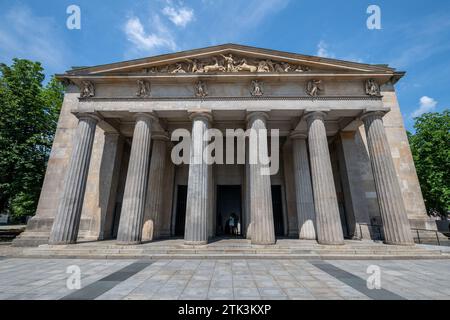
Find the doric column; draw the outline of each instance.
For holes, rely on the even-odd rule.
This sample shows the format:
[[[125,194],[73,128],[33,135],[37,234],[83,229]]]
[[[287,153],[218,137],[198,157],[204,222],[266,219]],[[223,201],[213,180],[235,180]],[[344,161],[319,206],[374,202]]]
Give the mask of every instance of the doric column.
[[[318,242],[321,244],[338,245],[344,243],[343,234],[333,176],[326,132],[324,121],[325,113],[321,112],[312,112],[305,116],[308,126],[308,141],[310,154],[311,172],[314,197],[314,204],[316,216],[316,227]]]
[[[412,245],[414,242],[412,236],[409,222],[403,201],[401,192],[387,138],[382,118],[384,114],[383,112],[367,112],[361,118],[364,123],[366,132],[368,146],[378,199],[383,225],[386,244],[407,245]]]
[[[204,138],[206,132],[209,128],[212,118],[210,114],[205,112],[193,112],[191,115],[192,125],[190,157],[187,198],[185,230],[185,244],[190,245],[202,245],[207,244],[209,231],[208,225],[211,212],[209,212],[210,204],[209,205],[210,190],[209,185],[211,181],[210,177],[211,171],[208,164],[204,161],[203,154],[208,143]]]
[[[296,195],[297,211],[299,230],[299,239],[314,240],[316,239],[314,203],[309,163],[306,142],[307,135],[294,132],[291,136],[293,143],[293,157],[294,167],[295,187]]]
[[[167,146],[167,141],[170,141],[166,133],[153,133],[152,136],[153,143],[150,164],[145,211],[144,218],[142,238],[142,241],[150,241],[157,237],[159,232],[158,227],[162,212],[163,193],[165,176],[165,169]]]
[[[79,116],[79,120],[74,141],[74,147],[72,152],[70,161],[62,192],[62,197],[60,201],[58,209],[51,231],[49,241],[50,244],[67,244],[76,242],[81,216],[82,207],[84,199],[88,172],[96,128],[99,118],[93,115],[84,114]]]
[[[144,215],[150,155],[151,141],[151,130],[152,122],[155,118],[149,114],[141,113],[136,115],[136,122],[133,137],[128,169],[123,199],[123,203],[120,218],[117,240],[118,244],[136,244],[141,242],[142,238],[142,227]]]
[[[268,147],[266,123],[268,116],[265,112],[251,112],[247,117],[248,127],[251,131],[250,135],[249,144],[250,161],[249,170],[249,183],[251,202],[250,200],[251,224],[251,240],[252,244],[275,244],[276,240],[275,238],[273,212],[272,204],[271,183],[270,175],[267,173],[263,174],[264,171],[268,171],[269,165],[260,161],[268,158]]]

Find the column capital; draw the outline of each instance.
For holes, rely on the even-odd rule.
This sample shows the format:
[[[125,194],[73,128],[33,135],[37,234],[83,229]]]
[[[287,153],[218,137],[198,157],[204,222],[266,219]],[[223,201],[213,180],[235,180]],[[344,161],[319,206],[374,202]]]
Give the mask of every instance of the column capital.
[[[374,117],[378,119],[382,119],[387,112],[386,110],[365,110],[360,117],[360,120],[364,122],[368,117]]]
[[[213,117],[211,111],[209,110],[203,109],[199,109],[201,110],[189,110],[189,118],[191,121],[203,119],[208,120],[206,121],[211,122],[213,121]]]
[[[313,121],[319,119],[323,121],[324,121],[325,118],[327,114],[327,112],[323,111],[313,111],[305,114],[303,118],[308,124],[308,125]]]
[[[293,140],[298,140],[296,139],[305,140],[307,139],[307,133],[305,132],[298,131],[294,131],[290,134],[290,138]]]
[[[246,118],[247,122],[250,122],[254,120],[255,119],[260,119],[264,121],[267,121],[269,118],[269,116],[267,112],[261,111],[249,111],[247,114]]]
[[[158,117],[153,114],[154,113],[149,113],[139,112],[134,114],[134,117],[136,121],[143,120],[154,122],[158,122],[159,121]]]
[[[96,113],[91,113],[81,112],[75,114],[78,119],[81,120],[93,120],[97,123],[103,120],[103,119],[100,115]]]

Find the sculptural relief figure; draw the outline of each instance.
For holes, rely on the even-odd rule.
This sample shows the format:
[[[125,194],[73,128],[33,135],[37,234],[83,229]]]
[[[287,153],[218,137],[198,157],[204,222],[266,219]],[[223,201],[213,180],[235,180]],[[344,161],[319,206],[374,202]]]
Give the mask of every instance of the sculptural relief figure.
[[[95,95],[95,89],[93,84],[89,81],[83,81],[82,84],[82,86],[80,94],[80,98],[85,98],[94,97]]]
[[[195,59],[194,60],[186,59],[187,62],[191,64],[190,71],[190,72],[195,73],[202,73],[204,72],[203,65],[199,60]]]
[[[256,72],[258,71],[258,67],[251,65],[248,64],[245,58],[243,58],[240,63],[238,67],[237,66],[237,71],[241,71]]]
[[[151,88],[150,83],[144,80],[137,80],[138,89],[136,93],[136,96],[141,98],[145,98],[150,97],[151,92]]]
[[[212,65],[206,65],[204,68],[204,72],[206,73],[211,72],[215,72],[219,71],[224,72],[226,71],[226,68],[223,66],[219,64],[218,58],[214,57],[213,60],[214,60],[214,64]]]
[[[295,70],[295,72],[305,72],[310,71],[310,68],[306,66],[302,65],[299,65]]]
[[[181,63],[177,63],[176,66],[176,68],[171,72],[174,73],[185,73],[187,72],[183,69],[183,65]]]
[[[227,56],[221,54],[221,55],[224,59],[225,60],[226,72],[234,72],[236,71],[234,58],[233,58],[232,54],[230,54]]]
[[[175,74],[182,73],[201,73],[224,72],[230,73],[233,72],[259,72],[263,73],[274,72],[280,73],[295,72],[303,72],[311,70],[303,65],[292,64],[287,62],[278,61],[274,61],[270,59],[261,59],[248,57],[236,56],[230,53],[226,55],[221,54],[217,56],[195,59],[184,58],[185,62],[177,62],[170,65],[149,67],[146,73],[171,73]]]
[[[262,60],[258,63],[257,73],[258,72],[269,72],[271,71],[269,65],[268,61]]]
[[[374,96],[381,96],[380,91],[380,87],[378,83],[373,79],[370,79],[366,81],[365,86],[365,90],[367,95]]]
[[[202,81],[199,81],[195,86],[195,96],[201,98],[203,98],[207,96],[208,95],[206,82]]]
[[[253,80],[252,83],[251,95],[254,96],[262,96],[264,94],[262,85],[263,86],[262,82],[261,82],[257,80]]]
[[[322,82],[322,80],[311,80],[307,83],[306,90],[307,94],[313,97],[317,97],[318,96],[320,91],[322,91],[322,89],[320,86]]]

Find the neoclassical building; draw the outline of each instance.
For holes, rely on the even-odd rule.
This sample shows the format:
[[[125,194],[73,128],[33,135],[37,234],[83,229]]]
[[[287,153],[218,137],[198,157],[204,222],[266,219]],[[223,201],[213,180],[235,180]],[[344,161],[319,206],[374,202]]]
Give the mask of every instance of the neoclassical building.
[[[217,46],[92,67],[75,68],[57,77],[66,84],[66,91],[37,211],[22,235],[15,240],[15,245],[66,244],[78,241],[115,239],[120,244],[132,244],[167,238],[183,238],[186,244],[201,245],[216,237],[240,237],[250,239],[253,244],[274,244],[279,237],[316,240],[321,244],[343,244],[345,239],[376,239],[381,236],[387,244],[413,244],[411,228],[435,228],[427,216],[394,87],[404,74],[386,65],[370,65],[231,44]],[[207,129],[218,129],[226,135],[227,129],[250,129],[270,134],[276,129],[279,133],[279,144],[272,144],[270,137],[261,140],[262,153],[279,153],[280,168],[271,175],[259,174],[264,164],[248,162],[248,152],[253,146],[246,140],[246,162],[232,164],[174,163],[172,155],[180,139],[174,133],[178,128],[190,133],[188,154],[181,154],[191,160],[202,156],[209,143],[203,137]]]

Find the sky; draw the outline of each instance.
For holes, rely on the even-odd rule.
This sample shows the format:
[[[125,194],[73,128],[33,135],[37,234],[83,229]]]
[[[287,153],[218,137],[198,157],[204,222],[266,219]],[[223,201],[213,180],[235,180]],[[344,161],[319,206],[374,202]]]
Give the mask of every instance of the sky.
[[[64,72],[74,66],[90,66],[227,43],[234,43],[303,54],[334,58],[358,62],[387,64],[408,73],[396,86],[401,108],[407,129],[413,130],[414,118],[426,112],[438,112],[450,108],[450,1],[446,0],[385,0],[215,0],[110,0],[106,1],[94,0],[0,0],[0,62],[10,64],[14,57],[40,61],[43,65],[48,79],[52,74]],[[366,22],[372,13],[366,13],[370,4],[380,7],[381,29],[369,29]],[[80,29],[69,29],[66,22],[74,11],[66,12],[71,4],[80,7]]]

